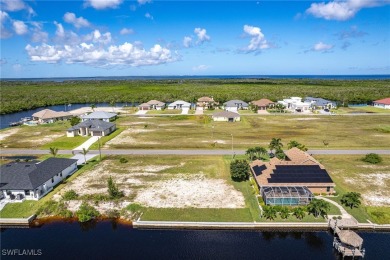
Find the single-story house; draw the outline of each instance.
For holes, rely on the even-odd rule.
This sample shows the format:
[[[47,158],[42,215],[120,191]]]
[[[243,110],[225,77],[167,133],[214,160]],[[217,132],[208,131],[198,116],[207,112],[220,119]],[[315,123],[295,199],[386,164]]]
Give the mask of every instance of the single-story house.
[[[115,131],[116,127],[117,126],[113,123],[95,119],[91,120],[88,120],[80,123],[68,129],[67,130],[67,137],[72,137],[80,135],[81,136],[104,136],[108,135],[114,131]]]
[[[59,112],[48,109],[44,109],[40,111],[33,114],[32,116],[34,121],[38,121],[40,123],[54,123],[55,121],[62,120],[66,120],[72,117],[73,115],[67,112],[62,112],[64,111]]]
[[[310,109],[312,105],[311,102],[302,102],[302,98],[298,97],[290,97],[292,98],[284,99],[283,100],[276,102],[280,104],[281,104],[287,109],[291,111],[295,111],[300,112],[311,110]]]
[[[156,100],[150,100],[149,102],[143,103],[138,106],[139,110],[160,110],[164,109],[166,104],[163,102]]]
[[[199,98],[196,105],[199,107],[201,107],[205,109],[207,109],[215,106],[216,104],[217,106],[217,102],[214,101],[213,97],[209,97],[206,96]]]
[[[213,122],[214,121],[218,121],[233,122],[240,121],[240,116],[238,113],[227,111],[220,111],[222,112],[217,112],[212,115]]]
[[[255,160],[250,165],[251,171],[266,204],[277,205],[295,205],[308,204],[313,197],[313,193],[324,193],[331,194],[335,192],[334,189],[335,185],[325,168],[311,156],[307,153],[302,151],[297,148],[293,148],[285,151],[286,157],[285,161],[277,158],[272,158],[268,163],[261,160]]]
[[[336,102],[327,100],[322,98],[306,97],[304,101],[304,103],[311,103],[311,107],[313,108],[330,109],[336,108],[337,105]]]
[[[191,103],[186,102],[181,100],[180,100],[173,102],[168,105],[168,109],[190,109],[191,107]]]
[[[374,101],[373,102],[373,106],[375,107],[387,109],[390,109],[390,97],[388,98],[382,99]]]
[[[261,99],[259,100],[250,102],[250,104],[251,104],[257,107],[258,110],[265,110],[273,106],[275,103],[268,99]]]
[[[101,120],[107,122],[113,121],[116,119],[117,115],[116,113],[113,113],[101,111],[96,111],[89,114],[82,116],[81,117],[82,121],[95,120]]]
[[[247,110],[249,107],[248,103],[245,102],[241,100],[231,100],[229,101],[228,101],[223,104],[226,111],[237,112],[239,110]]]
[[[53,157],[41,162],[13,162],[5,164],[1,166],[0,175],[1,177],[0,190],[5,198],[12,201],[33,200],[38,200],[44,196],[53,189],[53,187],[63,180],[68,176],[73,174],[77,169],[77,159],[57,158]]]

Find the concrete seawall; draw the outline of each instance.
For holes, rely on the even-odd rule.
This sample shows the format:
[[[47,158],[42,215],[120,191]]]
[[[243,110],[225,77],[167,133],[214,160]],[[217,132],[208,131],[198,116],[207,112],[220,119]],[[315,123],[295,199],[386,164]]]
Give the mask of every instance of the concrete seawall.
[[[31,222],[36,218],[36,215],[31,215],[30,217],[26,218],[0,218],[0,227],[28,227]]]

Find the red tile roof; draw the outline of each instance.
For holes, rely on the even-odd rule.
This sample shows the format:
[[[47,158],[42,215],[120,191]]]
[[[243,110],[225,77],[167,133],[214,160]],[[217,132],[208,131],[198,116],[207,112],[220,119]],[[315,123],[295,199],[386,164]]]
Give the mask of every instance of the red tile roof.
[[[388,98],[382,99],[374,101],[374,103],[378,103],[388,105],[390,105],[390,97]]]

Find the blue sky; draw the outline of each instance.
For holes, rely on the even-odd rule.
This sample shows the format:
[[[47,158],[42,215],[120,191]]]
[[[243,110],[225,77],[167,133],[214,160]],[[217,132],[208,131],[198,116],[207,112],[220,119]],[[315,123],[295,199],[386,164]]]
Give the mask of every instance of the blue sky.
[[[15,0],[1,0],[1,78],[116,76],[180,75],[293,75],[312,74],[316,75],[337,74],[390,74],[390,0],[276,1],[207,1],[93,0],[75,1],[37,0],[33,1]]]

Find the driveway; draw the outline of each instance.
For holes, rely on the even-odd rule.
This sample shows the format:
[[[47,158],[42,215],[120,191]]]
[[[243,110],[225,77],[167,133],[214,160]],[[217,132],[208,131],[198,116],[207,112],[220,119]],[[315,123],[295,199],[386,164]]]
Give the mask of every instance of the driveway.
[[[140,110],[136,112],[135,115],[143,115],[147,114],[148,110]]]
[[[203,108],[201,107],[197,107],[195,111],[195,115],[203,115]]]
[[[81,165],[85,163],[84,156],[83,154],[79,153],[75,154],[71,159],[75,159],[79,160],[77,161],[77,165]],[[87,154],[85,159],[88,161],[95,157],[96,156],[98,155],[96,154]]]
[[[188,114],[189,112],[189,108],[183,108],[181,114]]]
[[[98,140],[99,137],[95,136],[93,136],[90,138],[85,142],[81,145],[73,149],[73,151],[82,151],[84,147],[87,151],[89,147]]]

